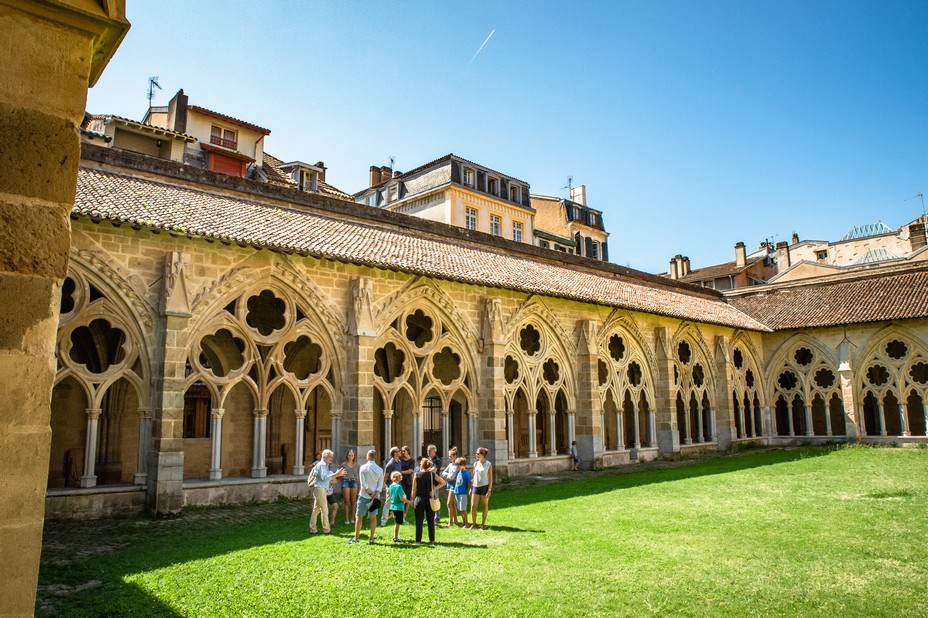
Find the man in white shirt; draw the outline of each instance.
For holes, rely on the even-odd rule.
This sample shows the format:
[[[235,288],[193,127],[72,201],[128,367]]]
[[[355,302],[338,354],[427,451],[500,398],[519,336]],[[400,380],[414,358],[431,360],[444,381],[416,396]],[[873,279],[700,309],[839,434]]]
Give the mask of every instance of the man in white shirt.
[[[364,516],[368,515],[370,519],[370,536],[369,543],[373,544],[375,540],[375,533],[377,522],[378,509],[370,510],[370,505],[375,498],[379,498],[384,482],[384,471],[376,462],[376,451],[372,449],[366,453],[366,462],[360,467],[359,472],[360,487],[357,504],[355,522],[355,533],[353,538],[348,541],[349,545],[358,543]]]
[[[314,466],[315,476],[315,483],[311,489],[315,500],[310,521],[310,532],[314,534],[318,531],[316,525],[318,516],[321,512],[324,534],[331,534],[326,492],[330,484],[345,475],[344,469],[332,472],[331,465],[335,454],[329,449],[325,449],[322,454],[322,460]]]

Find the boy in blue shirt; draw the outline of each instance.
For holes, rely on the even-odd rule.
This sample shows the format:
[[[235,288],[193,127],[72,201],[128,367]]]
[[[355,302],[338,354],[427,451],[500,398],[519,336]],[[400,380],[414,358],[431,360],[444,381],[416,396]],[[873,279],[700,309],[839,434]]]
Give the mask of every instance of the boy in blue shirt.
[[[454,461],[458,468],[458,472],[453,489],[456,509],[461,515],[463,519],[463,525],[467,527],[467,498],[471,488],[471,475],[466,468],[466,458],[460,457]],[[456,520],[452,520],[451,524],[455,524]]]
[[[389,488],[390,504],[390,510],[393,514],[395,519],[393,543],[398,543],[402,542],[399,536],[400,527],[404,519],[405,508],[404,504],[411,504],[411,502],[407,497],[404,489],[401,483],[403,477],[401,471],[393,471],[390,476],[392,483]]]

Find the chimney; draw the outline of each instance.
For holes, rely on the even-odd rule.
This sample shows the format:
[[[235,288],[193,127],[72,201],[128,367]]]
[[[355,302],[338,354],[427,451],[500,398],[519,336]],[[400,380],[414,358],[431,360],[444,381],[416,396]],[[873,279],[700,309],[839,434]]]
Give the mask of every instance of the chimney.
[[[176,132],[185,133],[187,126],[187,112],[188,98],[184,93],[183,89],[180,89],[170,101],[168,107],[167,128]]]
[[[679,278],[678,271],[677,262],[675,258],[672,258],[669,263],[669,275],[671,279],[675,280]]]
[[[685,276],[691,273],[690,265],[690,260],[687,256],[683,256],[682,261],[683,270],[682,275]]]
[[[579,185],[572,188],[571,191],[571,201],[575,202],[582,205],[586,206],[586,189],[585,185]]]
[[[799,243],[799,237],[797,233],[793,232],[792,234],[791,245],[795,245]]]
[[[385,166],[381,166],[381,181],[390,181],[393,177],[393,171],[391,167]]]
[[[326,173],[326,169],[327,169],[322,161],[318,161],[315,165],[317,167],[321,169],[322,170],[319,175],[319,179],[320,181],[325,182]]]
[[[926,227],[924,221],[919,221],[918,223],[914,223],[909,226],[910,236],[911,250],[914,251],[923,247],[928,243],[926,237]]]
[[[788,244],[784,241],[776,242],[776,252],[777,268],[778,272],[782,272],[790,267],[790,256]]]
[[[379,185],[382,181],[381,168],[374,166],[370,166],[369,187],[373,187]]]
[[[735,246],[736,266],[740,268],[745,266],[746,262],[746,250],[744,242],[739,242]]]

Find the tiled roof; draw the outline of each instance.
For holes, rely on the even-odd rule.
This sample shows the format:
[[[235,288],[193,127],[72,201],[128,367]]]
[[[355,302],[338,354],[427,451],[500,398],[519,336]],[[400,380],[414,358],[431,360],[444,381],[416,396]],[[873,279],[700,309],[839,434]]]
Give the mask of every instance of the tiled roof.
[[[248,122],[198,106],[192,105],[188,105],[186,109],[195,111],[246,127],[267,135],[271,134],[270,130]]]
[[[473,284],[565,298],[694,321],[761,331],[766,327],[714,295],[648,280],[650,275],[642,273],[641,278],[609,270],[575,266],[475,242],[404,227],[383,221],[347,220],[344,214],[308,209],[304,205],[284,206],[250,196],[220,193],[220,189],[207,186],[187,187],[122,173],[82,167],[79,171],[74,213],[96,219],[127,222],[147,228],[172,230],[189,235],[251,245]]]
[[[747,260],[744,266],[738,267],[735,261],[728,262],[692,270],[688,274],[677,279],[686,282],[695,282],[736,275],[753,266],[758,262],[765,258],[762,257]]]
[[[904,272],[892,271],[870,274],[864,277],[828,281],[820,279],[797,285],[765,286],[762,291],[728,296],[730,303],[774,330],[829,326],[928,317],[928,264]]]
[[[450,153],[404,172],[396,173],[390,178],[376,185],[370,186],[355,193],[352,197],[356,198],[372,188],[379,188],[395,180],[406,178],[419,172],[448,161],[454,158],[458,159],[463,162],[482,168],[487,171],[510,179],[527,186],[529,183],[481,164],[476,163],[452,153]]]

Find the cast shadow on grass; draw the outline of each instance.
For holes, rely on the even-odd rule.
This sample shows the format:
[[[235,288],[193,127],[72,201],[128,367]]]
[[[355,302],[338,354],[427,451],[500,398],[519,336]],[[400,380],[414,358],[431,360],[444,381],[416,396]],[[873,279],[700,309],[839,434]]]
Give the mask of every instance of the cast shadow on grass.
[[[771,450],[697,460],[693,463],[661,468],[662,462],[649,463],[617,469],[613,472],[593,476],[580,473],[573,477],[567,477],[558,482],[505,489],[505,485],[497,485],[490,507],[491,511],[526,505],[586,496],[655,484],[682,481],[705,476],[726,474],[768,466],[779,465],[813,457],[827,456],[836,450],[836,446],[815,446],[797,449]]]
[[[490,547],[485,544],[471,544],[456,542],[444,542],[439,540],[434,543],[429,543],[424,541],[420,543],[416,543],[410,540],[405,540],[401,543],[392,544],[393,548],[401,550],[428,550],[440,547],[444,548],[447,547],[458,549],[481,549],[485,550]],[[387,542],[382,545],[388,546]]]

